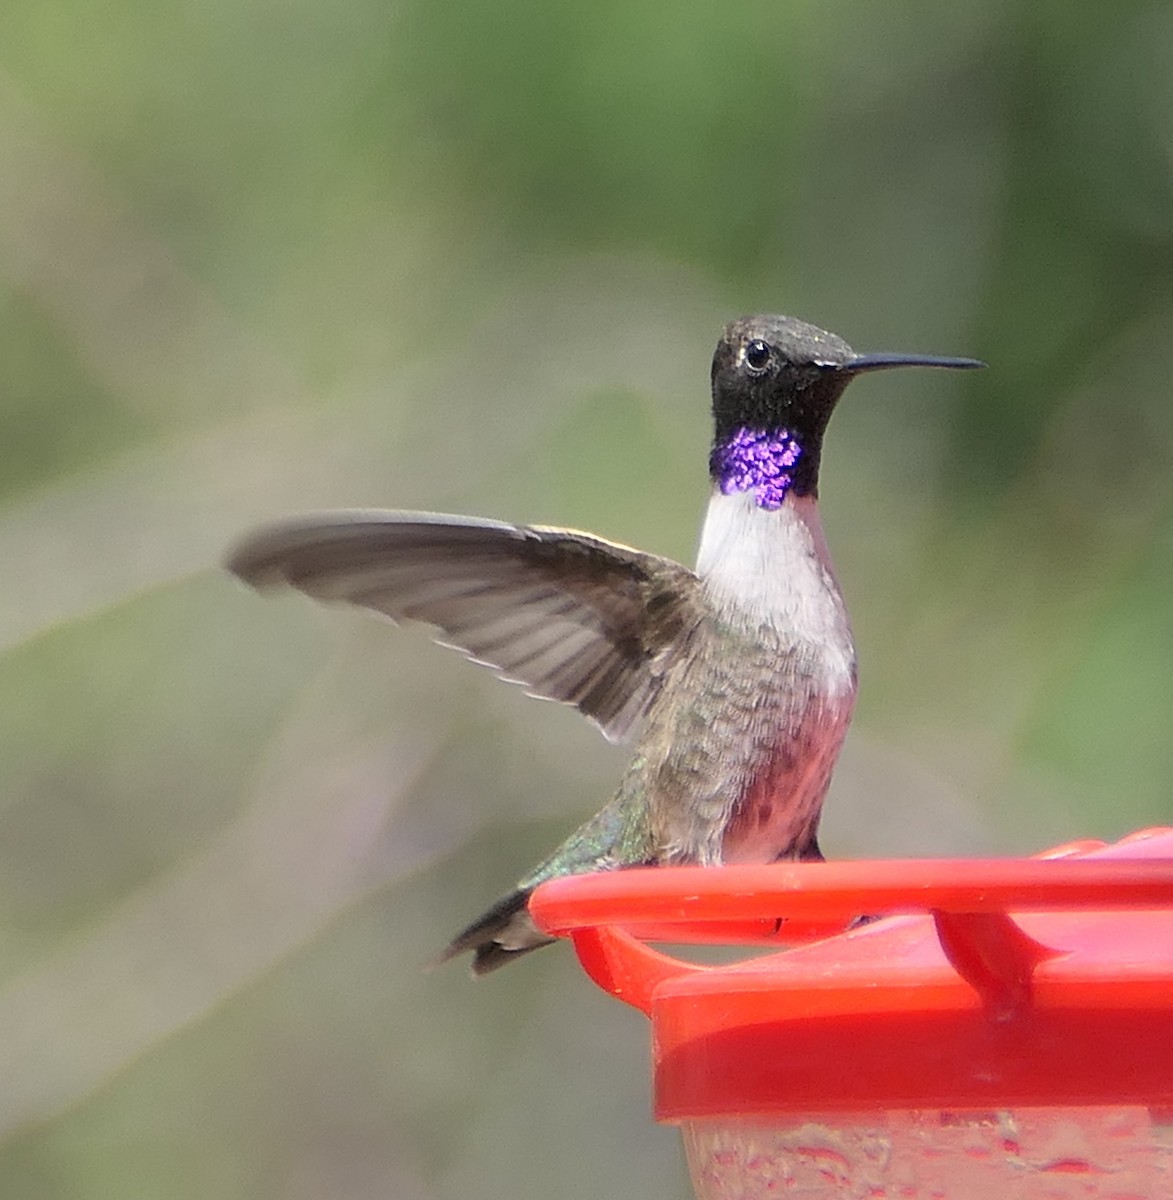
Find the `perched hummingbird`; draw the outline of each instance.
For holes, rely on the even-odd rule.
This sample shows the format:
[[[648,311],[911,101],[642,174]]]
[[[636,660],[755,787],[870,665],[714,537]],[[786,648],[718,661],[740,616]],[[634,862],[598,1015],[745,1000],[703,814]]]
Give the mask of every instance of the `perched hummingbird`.
[[[469,950],[478,976],[550,941],[528,917],[527,899],[538,884],[553,877],[637,865],[751,863],[822,858],[816,838],[821,806],[853,712],[856,693],[856,658],[848,615],[828,554],[816,501],[823,432],[846,384],[862,372],[899,367],[982,367],[975,359],[855,353],[840,337],[786,316],[762,315],[739,319],[726,326],[712,359],[711,380],[715,430],[709,465],[712,486],[695,568],[574,530],[426,513],[347,511],[298,518],[253,534],[231,555],[230,570],[257,588],[288,584],[319,600],[350,602],[397,620],[407,618],[437,626],[439,639],[538,696],[574,705],[615,741],[642,727],[632,760],[609,802],[450,943],[441,960]]]

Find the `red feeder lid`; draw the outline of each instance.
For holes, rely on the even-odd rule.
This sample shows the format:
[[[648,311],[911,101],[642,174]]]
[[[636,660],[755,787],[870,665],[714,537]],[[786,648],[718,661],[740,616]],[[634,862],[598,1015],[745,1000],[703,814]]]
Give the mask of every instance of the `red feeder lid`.
[[[552,934],[573,936],[582,965],[601,987],[652,1016],[657,1118],[676,1122],[700,1117],[887,1108],[984,1108],[1035,1105],[1173,1105],[1173,829],[1154,829],[1112,845],[1078,843],[1030,860],[939,860],[777,864],[751,867],[642,869],[559,879],[539,887],[529,907],[538,925]],[[650,949],[639,938],[679,942],[714,940],[797,945],[785,952],[721,967],[698,966]],[[882,918],[841,933],[862,914]]]

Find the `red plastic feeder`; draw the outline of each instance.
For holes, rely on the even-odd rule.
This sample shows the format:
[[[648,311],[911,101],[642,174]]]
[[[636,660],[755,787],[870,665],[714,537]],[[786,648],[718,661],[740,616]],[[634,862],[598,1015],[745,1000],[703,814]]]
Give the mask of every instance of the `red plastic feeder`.
[[[652,1017],[656,1117],[681,1126],[696,1194],[704,1200],[768,1197],[936,1200],[1153,1200],[1173,1197],[1173,830],[1157,828],[1115,844],[1079,843],[1030,860],[929,860],[636,870],[561,879],[542,885],[530,902],[535,921],[552,934],[572,936],[582,965],[598,985]],[[789,950],[726,966],[699,966],[648,948],[644,940],[789,945]]]

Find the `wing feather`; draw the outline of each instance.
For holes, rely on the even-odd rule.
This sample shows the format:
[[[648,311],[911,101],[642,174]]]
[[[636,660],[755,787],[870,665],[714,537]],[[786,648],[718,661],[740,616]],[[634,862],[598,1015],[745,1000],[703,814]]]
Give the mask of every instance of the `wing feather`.
[[[678,563],[576,531],[425,513],[355,511],[308,516],[262,530],[245,539],[230,558],[229,569],[258,589],[289,585],[319,600],[351,603],[397,620],[411,619],[435,626],[438,640],[526,688],[533,695],[575,705],[615,741],[626,736],[651,703],[665,669],[701,617],[697,576]]]

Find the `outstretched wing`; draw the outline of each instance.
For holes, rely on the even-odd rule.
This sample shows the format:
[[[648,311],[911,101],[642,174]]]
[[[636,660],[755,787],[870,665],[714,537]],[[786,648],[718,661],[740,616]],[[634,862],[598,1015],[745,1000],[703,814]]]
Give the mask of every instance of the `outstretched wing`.
[[[321,601],[345,601],[397,619],[414,619],[438,627],[440,639],[537,696],[575,705],[613,741],[624,738],[654,697],[664,670],[701,615],[698,578],[681,564],[575,531],[426,513],[345,511],[309,516],[264,529],[246,539],[230,557],[229,569],[256,588],[290,585]]]

